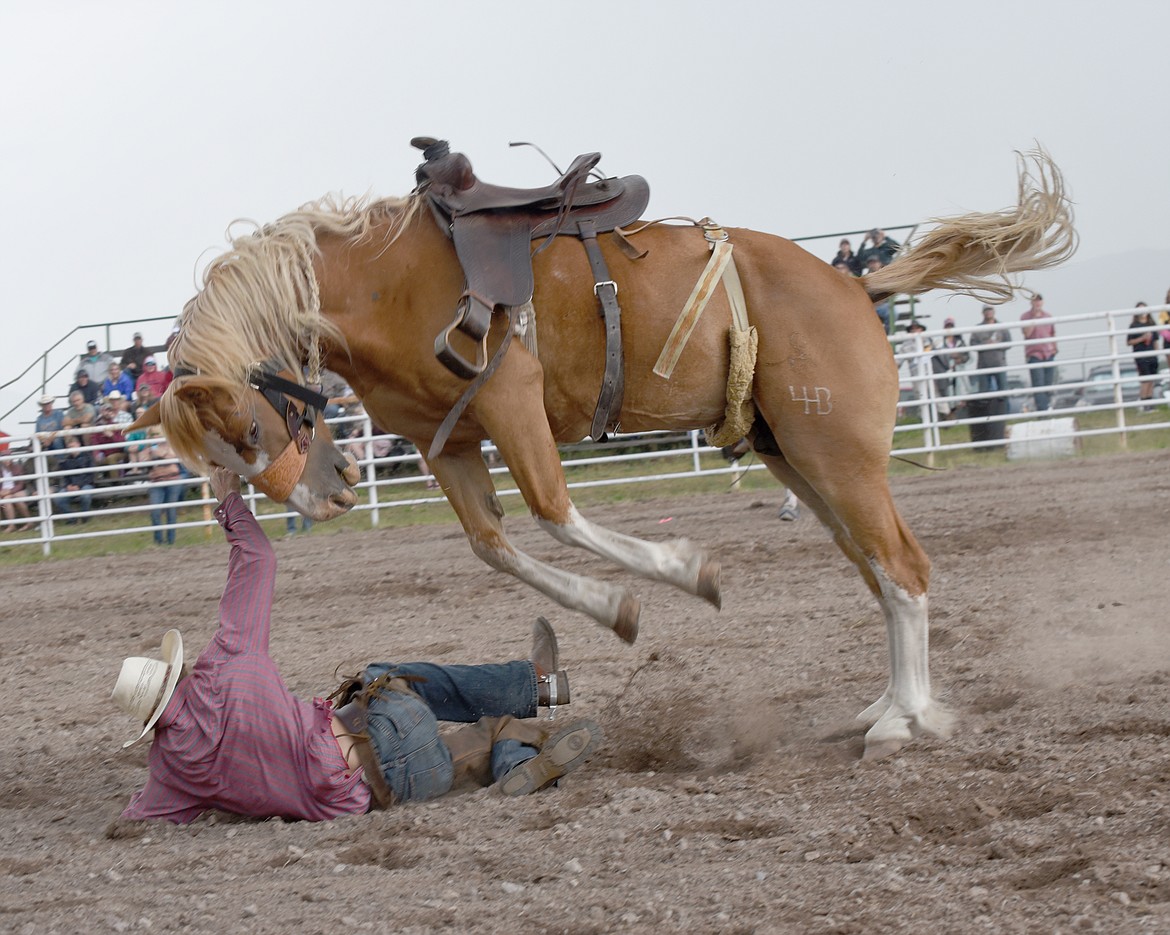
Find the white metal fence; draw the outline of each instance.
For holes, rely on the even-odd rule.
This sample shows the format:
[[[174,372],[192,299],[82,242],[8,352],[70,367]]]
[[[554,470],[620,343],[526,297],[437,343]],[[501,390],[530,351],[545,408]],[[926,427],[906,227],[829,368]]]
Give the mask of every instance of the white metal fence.
[[[941,328],[891,338],[903,380],[898,422],[892,450],[905,455],[1009,446],[1039,426],[1048,441],[1069,442],[1095,435],[1119,435],[1123,445],[1128,433],[1170,429],[1170,409],[1167,404],[1170,325],[1158,324],[1159,349],[1136,355],[1126,343],[1129,336],[1147,328],[1130,328],[1133,309],[1055,318],[1058,374],[1051,388],[1052,409],[1037,413],[1029,375],[1037,368],[1024,361],[1025,346],[1018,321],[965,329],[962,336],[969,359],[953,370],[936,374],[931,361],[940,351]],[[145,472],[150,465],[175,461],[133,462],[148,453],[151,440],[94,443],[95,429],[82,429],[82,449],[100,462],[92,468],[69,471],[60,467],[60,451],[45,451],[35,434],[9,438],[0,465],[16,463],[23,473],[3,480],[0,548],[38,548],[47,556],[55,543],[89,538],[156,535],[166,540],[168,531],[213,525],[213,501],[203,478],[186,475],[174,481],[152,483]],[[730,474],[744,468],[729,463],[706,445],[700,432],[616,436],[603,444],[584,443],[561,448],[571,489]],[[357,512],[368,514],[371,525],[378,525],[380,511],[443,501],[420,470],[419,454],[400,437],[373,435],[370,421],[361,413],[334,421],[338,434],[353,433],[337,443],[352,452],[362,471]],[[978,368],[976,353],[999,348],[1007,351],[1006,390],[979,393],[979,378],[1000,368]],[[503,497],[517,493],[489,444],[483,450]],[[1011,342],[969,347],[971,333],[1008,328]],[[1134,361],[1141,356],[1158,358],[1159,372],[1139,378]],[[263,510],[261,520],[284,523],[295,519],[294,513]],[[180,491],[177,503],[156,503],[168,488]],[[246,487],[255,510],[264,497]],[[87,474],[87,489],[68,490]],[[1141,385],[1153,388],[1147,400]],[[1150,309],[1156,316],[1170,307]],[[746,469],[763,469],[757,461]]]

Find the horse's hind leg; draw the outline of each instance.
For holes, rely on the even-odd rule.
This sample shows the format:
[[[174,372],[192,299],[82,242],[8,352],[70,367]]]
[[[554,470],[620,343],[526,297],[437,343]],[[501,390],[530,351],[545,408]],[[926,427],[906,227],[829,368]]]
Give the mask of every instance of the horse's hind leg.
[[[777,478],[794,490],[831,532],[837,545],[856,567],[881,606],[887,630],[890,659],[890,677],[883,696],[859,715],[859,719],[874,723],[866,735],[865,758],[870,759],[890,755],[918,734],[948,737],[952,719],[950,713],[931,697],[928,658],[928,600],[929,560],[898,513],[890,495],[884,474],[871,470],[867,479],[840,470],[839,462],[802,458],[803,473],[799,473],[784,456],[760,455],[764,463]],[[824,465],[828,472],[817,472],[817,465]]]
[[[496,496],[490,475],[477,442],[470,447],[447,446],[442,454],[428,461],[428,466],[435,475],[462,524],[472,549],[478,557],[494,568],[512,574],[564,606],[587,614],[628,642],[633,643],[637,637],[640,608],[639,601],[624,589],[568,572],[539,561],[516,549],[506,537],[502,524],[503,511]]]

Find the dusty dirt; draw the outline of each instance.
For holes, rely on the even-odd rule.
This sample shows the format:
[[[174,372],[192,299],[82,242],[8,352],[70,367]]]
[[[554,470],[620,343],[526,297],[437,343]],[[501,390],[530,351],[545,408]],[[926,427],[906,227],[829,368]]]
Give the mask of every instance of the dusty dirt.
[[[887,670],[884,629],[875,604],[814,519],[777,521],[778,493],[740,492],[629,503],[589,511],[598,522],[644,537],[691,536],[723,558],[724,611],[661,586],[639,582],[551,541],[524,520],[508,521],[517,544],[539,557],[632,585],[643,599],[642,636],[633,648],[477,562],[456,525],[305,537],[277,542],[281,565],[272,647],[292,689],[308,696],[332,687],[335,667],[376,659],[497,660],[526,655],[531,618],[543,612],[557,624],[575,698],[567,713],[597,717],[608,735],[597,757],[557,788],[517,801],[483,790],[317,825],[208,816],[187,827],[154,824],[110,837],[111,821],[144,778],[145,750],[119,751],[131,727],[106,699],[123,656],[155,651],[164,626],[178,625],[196,650],[210,636],[227,557],[225,544],[2,570],[0,845],[0,932],[379,932],[1029,932],[1170,930],[1170,636],[1165,607],[1170,558],[1166,521],[1170,453],[921,475],[894,483],[899,503],[933,559],[933,676],[938,692],[960,715],[953,740],[921,740],[879,764],[861,763],[862,734],[851,718],[882,692]]]

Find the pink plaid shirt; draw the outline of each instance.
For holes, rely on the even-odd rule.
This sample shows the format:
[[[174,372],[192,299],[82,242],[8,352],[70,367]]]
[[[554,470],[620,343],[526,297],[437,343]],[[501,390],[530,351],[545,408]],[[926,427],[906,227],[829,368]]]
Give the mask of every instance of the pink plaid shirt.
[[[133,819],[165,818],[178,823],[189,823],[207,809],[215,808],[246,816],[317,820],[368,811],[371,793],[358,773],[350,774],[330,726],[330,704],[317,698],[310,704],[291,695],[267,649],[277,561],[270,543],[241,497],[233,493],[214,511],[232,546],[227,583],[220,604],[220,624],[211,642],[199,656],[189,675],[181,680],[156,729],[149,755],[149,777],[145,787],[133,795],[122,817]]]

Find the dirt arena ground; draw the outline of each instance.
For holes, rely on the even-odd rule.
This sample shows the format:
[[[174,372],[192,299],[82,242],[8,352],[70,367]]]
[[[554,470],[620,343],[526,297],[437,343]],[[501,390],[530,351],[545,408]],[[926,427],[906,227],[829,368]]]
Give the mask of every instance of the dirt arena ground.
[[[155,652],[163,628],[178,625],[195,651],[210,637],[225,569],[225,544],[1,570],[0,697],[4,712],[0,788],[0,932],[689,932],[1129,932],[1170,930],[1170,631],[1167,626],[1169,453],[917,475],[894,483],[900,506],[933,559],[932,673],[938,692],[960,715],[951,741],[919,740],[888,761],[861,764],[862,734],[851,718],[882,692],[887,672],[885,633],[876,606],[814,519],[778,522],[779,493],[739,492],[622,504],[589,511],[598,522],[651,539],[680,534],[704,542],[723,559],[723,612],[665,587],[643,583],[552,542],[523,519],[508,521],[519,547],[566,567],[629,583],[643,599],[642,636],[633,649],[475,560],[456,525],[301,537],[276,542],[281,564],[272,648],[292,690],[308,696],[333,687],[335,668],[374,659],[488,661],[526,655],[531,619],[543,612],[557,625],[576,700],[564,713],[597,717],[608,735],[597,757],[557,788],[518,801],[484,790],[318,825],[206,816],[190,826],[110,827],[145,773],[146,750],[119,751],[131,728],[107,698],[122,657]]]

